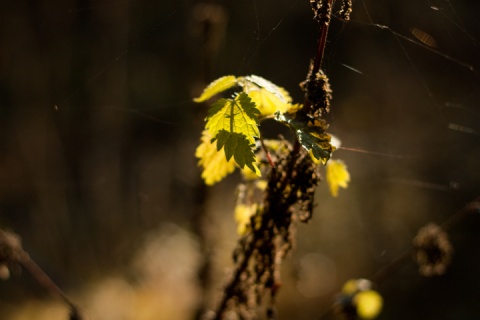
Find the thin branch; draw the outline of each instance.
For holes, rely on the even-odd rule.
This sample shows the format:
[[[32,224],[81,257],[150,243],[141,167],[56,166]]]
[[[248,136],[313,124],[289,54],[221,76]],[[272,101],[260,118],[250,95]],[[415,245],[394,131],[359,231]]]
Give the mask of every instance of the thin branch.
[[[14,233],[5,231],[0,228],[0,261],[8,265],[13,265],[17,264],[20,265],[32,275],[35,280],[53,296],[62,300],[68,305],[71,311],[70,318],[80,320],[81,318],[77,307],[58,286],[29,255],[22,247],[20,237]]]

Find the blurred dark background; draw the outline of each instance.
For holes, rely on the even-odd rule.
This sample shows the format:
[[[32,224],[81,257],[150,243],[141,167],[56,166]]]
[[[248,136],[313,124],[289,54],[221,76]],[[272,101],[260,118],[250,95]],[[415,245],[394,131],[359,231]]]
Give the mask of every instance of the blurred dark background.
[[[209,81],[223,75],[260,75],[287,89],[296,102],[303,101],[298,84],[303,81],[315,49],[318,28],[307,0],[197,1],[162,1],[2,0],[0,4],[0,227],[20,234],[25,250],[95,319],[191,319],[201,306],[214,307],[230,263],[230,254],[237,239],[233,217],[235,184],[240,180],[237,175],[208,190],[201,188],[194,152],[199,139],[205,107],[191,103]],[[333,18],[324,66],[334,92],[329,130],[342,141],[342,146],[362,151],[340,150],[333,155],[347,163],[353,182],[334,199],[323,182],[318,190],[316,214],[310,224],[299,226],[297,248],[284,265],[284,285],[278,298],[279,319],[318,319],[328,309],[337,290],[349,278],[368,277],[408,249],[418,229],[429,222],[442,223],[480,194],[480,48],[479,1],[467,0],[355,0],[350,23]],[[394,272],[377,287],[386,302],[380,319],[479,319],[480,219],[472,214],[449,231],[455,254],[451,266],[444,276],[423,279],[412,261]],[[0,283],[0,319],[66,319],[65,307],[50,301],[46,292],[25,272]],[[209,277],[197,277],[206,259]]]

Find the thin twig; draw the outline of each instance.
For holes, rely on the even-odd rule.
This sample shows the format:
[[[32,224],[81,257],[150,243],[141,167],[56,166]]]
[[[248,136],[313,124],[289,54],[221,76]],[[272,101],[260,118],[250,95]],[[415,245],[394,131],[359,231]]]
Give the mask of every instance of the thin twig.
[[[35,280],[53,296],[62,300],[68,305],[71,311],[71,319],[81,319],[78,308],[59,287],[30,256],[22,247],[20,237],[14,233],[5,231],[0,228],[0,261],[13,265],[17,264],[20,265],[32,275]]]
[[[270,166],[272,169],[275,168],[275,164],[268,149],[265,145],[264,141],[262,137],[260,137],[259,140],[261,144],[262,148],[263,149],[265,153]]]
[[[30,255],[26,252],[22,250],[19,254],[19,263],[33,276],[38,283],[42,286],[53,296],[61,299],[62,300],[73,309],[77,309],[75,305],[58,286],[40,267],[35,261],[31,259]]]

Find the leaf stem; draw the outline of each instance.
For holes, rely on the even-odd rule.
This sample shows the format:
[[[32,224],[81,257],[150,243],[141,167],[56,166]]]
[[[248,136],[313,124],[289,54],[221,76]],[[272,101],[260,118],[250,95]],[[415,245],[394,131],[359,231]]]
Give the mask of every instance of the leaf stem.
[[[262,147],[266,155],[268,161],[272,169],[275,168],[275,162],[274,164],[272,157],[271,159],[271,155],[269,151],[266,147],[264,143],[264,141],[262,137],[259,138]]]

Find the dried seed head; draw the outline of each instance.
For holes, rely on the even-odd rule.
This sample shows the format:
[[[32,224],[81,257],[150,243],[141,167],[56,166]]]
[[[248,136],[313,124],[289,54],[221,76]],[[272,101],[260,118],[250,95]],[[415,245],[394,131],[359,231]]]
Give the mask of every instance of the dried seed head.
[[[339,18],[345,21],[349,21],[350,19],[350,15],[352,11],[352,0],[343,0],[341,8],[339,12],[338,11],[339,17]]]
[[[414,259],[419,266],[419,270],[420,274],[427,277],[437,275],[441,275],[445,273],[447,267],[451,260],[453,249],[446,232],[441,229],[437,224],[430,223],[419,230],[413,241],[414,249]]]
[[[310,106],[311,110],[307,110],[307,112],[313,119],[317,119],[321,118],[323,114],[328,113],[330,109],[330,101],[332,98],[332,90],[331,90],[328,77],[324,74],[322,70],[319,70],[316,74],[312,74],[313,65],[311,63],[309,72],[305,81],[300,84],[302,90],[304,91],[306,100],[310,101]]]
[[[321,23],[327,23],[330,21],[331,17],[331,2],[327,0],[310,0],[310,3],[312,7],[312,9],[314,13],[314,19]]]

